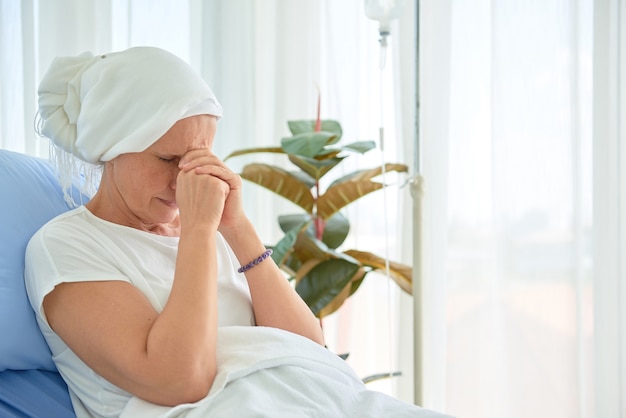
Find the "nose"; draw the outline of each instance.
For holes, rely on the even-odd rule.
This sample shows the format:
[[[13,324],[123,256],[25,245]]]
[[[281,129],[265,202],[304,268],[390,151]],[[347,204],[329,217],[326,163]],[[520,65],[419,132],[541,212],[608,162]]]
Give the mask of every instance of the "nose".
[[[176,190],[176,187],[178,175],[179,174],[181,170],[177,167],[175,167],[171,172],[171,176],[170,187],[174,190]]]

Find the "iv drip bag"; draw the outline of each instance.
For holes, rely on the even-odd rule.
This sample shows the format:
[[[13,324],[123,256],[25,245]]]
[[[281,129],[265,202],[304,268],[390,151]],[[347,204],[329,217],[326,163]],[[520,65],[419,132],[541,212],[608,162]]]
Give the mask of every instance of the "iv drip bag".
[[[365,13],[368,18],[379,21],[379,31],[381,35],[388,35],[390,32],[390,22],[400,16],[406,0],[365,0]]]

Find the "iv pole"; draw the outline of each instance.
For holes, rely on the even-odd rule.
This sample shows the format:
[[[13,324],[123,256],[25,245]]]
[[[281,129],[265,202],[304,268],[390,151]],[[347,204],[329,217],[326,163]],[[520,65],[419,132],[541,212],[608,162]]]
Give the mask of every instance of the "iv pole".
[[[423,218],[422,207],[424,191],[424,180],[421,174],[420,129],[420,47],[420,12],[420,1],[416,0],[416,39],[415,104],[416,108],[415,121],[415,143],[414,162],[415,176],[411,181],[410,188],[413,201],[413,272],[412,285],[414,321],[414,403],[421,406],[424,404],[423,383],[423,315],[422,283],[423,279],[422,234],[423,236],[422,225]]]

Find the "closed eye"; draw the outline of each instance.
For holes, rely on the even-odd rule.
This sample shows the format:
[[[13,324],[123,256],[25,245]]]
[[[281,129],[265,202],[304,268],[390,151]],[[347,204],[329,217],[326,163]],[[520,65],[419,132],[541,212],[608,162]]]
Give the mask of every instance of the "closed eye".
[[[158,156],[157,154],[157,158],[161,161],[169,163],[177,163],[180,159],[179,157],[173,156],[166,156],[168,155],[162,156]]]

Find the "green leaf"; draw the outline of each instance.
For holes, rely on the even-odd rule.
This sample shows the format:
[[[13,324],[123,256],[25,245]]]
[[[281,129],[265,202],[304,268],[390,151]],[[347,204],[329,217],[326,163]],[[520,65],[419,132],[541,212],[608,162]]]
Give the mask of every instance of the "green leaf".
[[[359,265],[342,259],[330,259],[322,262],[311,269],[299,282],[296,286],[296,291],[303,299],[315,315],[335,298],[350,281],[359,268]]]
[[[407,265],[389,260],[389,278],[395,281],[400,288],[408,294],[412,294],[412,268]],[[386,276],[386,265],[387,263],[385,259],[369,252],[354,250],[348,250],[344,254],[351,256],[363,265],[369,267],[373,270]]]
[[[344,215],[338,212],[329,218],[326,222],[322,238],[322,240],[329,248],[336,249],[344,242],[348,235],[350,228],[350,224],[348,219]]]
[[[341,162],[344,157],[339,157],[323,160],[317,160],[312,158],[300,157],[293,155],[289,155],[289,160],[317,181],[322,178],[325,174]]]
[[[302,208],[309,213],[313,211],[314,199],[309,186],[288,172],[278,167],[259,163],[253,163],[245,166],[241,174],[242,178],[257,184],[283,197]]]
[[[276,263],[279,267],[283,263],[285,259],[289,256],[292,251],[298,236],[303,229],[307,227],[308,222],[301,222],[287,231],[284,237],[273,247],[273,251],[272,258]]]
[[[327,147],[319,151],[318,153],[314,158],[319,161],[329,159],[335,157],[341,153],[343,151],[339,148],[335,148]]]
[[[381,189],[384,185],[367,180],[362,181],[352,181],[336,184],[328,188],[326,192],[317,198],[317,212],[323,219],[327,219],[349,204],[370,193]]]
[[[304,213],[302,214],[297,214],[279,215],[278,218],[279,225],[282,231],[286,233],[301,225],[306,223],[311,224],[311,215]]]
[[[324,149],[325,146],[336,142],[336,135],[329,132],[307,132],[288,137],[282,138],[281,142],[281,146],[286,154],[299,156],[313,158]]]
[[[296,257],[291,253],[287,255],[287,256],[279,266],[282,271],[287,273],[291,276],[289,280],[297,280],[297,271],[301,268],[303,263]]]
[[[321,130],[334,133],[337,137],[337,141],[338,140],[342,137],[342,128],[339,122],[334,120],[322,120],[321,126]]]
[[[382,189],[384,185],[380,183],[370,180],[382,174],[382,167],[377,167],[372,169],[358,171],[347,175],[335,181],[329,186],[324,194],[318,197],[316,203],[318,215],[324,219],[328,218],[338,211],[362,197],[372,192]],[[400,172],[408,170],[407,165],[386,163],[385,166],[386,172],[395,171]]]
[[[348,219],[341,213],[337,213],[328,220],[324,222],[324,231],[322,237],[322,242],[326,247],[321,248],[325,253],[328,248],[333,249],[338,248],[346,239],[350,229],[350,224]],[[318,241],[316,238],[315,227],[312,221],[312,217],[308,214],[290,214],[288,215],[279,215],[278,220],[280,228],[285,233],[304,223],[309,224],[305,232],[311,240]]]
[[[290,131],[294,136],[299,134],[313,132],[315,131],[315,120],[293,120],[287,122]]]
[[[294,250],[293,255],[303,263],[312,259],[318,259],[323,260],[331,258],[340,258],[334,255],[333,250],[328,248],[328,247],[323,241],[316,239],[315,234],[311,227],[309,226],[304,233],[299,234],[296,242],[294,246]]]
[[[288,126],[292,135],[296,135],[301,133],[314,132],[315,130],[315,120],[295,120],[293,121],[288,121]],[[341,126],[339,122],[334,120],[321,120],[321,131],[324,131],[334,133],[339,140],[342,135],[342,130]]]
[[[358,170],[348,174],[333,181],[329,187],[331,186],[349,181],[355,181],[370,180],[379,176],[382,175],[382,166],[378,166],[373,168],[369,169]],[[387,173],[392,172],[408,172],[408,168],[406,164],[392,163],[385,163],[385,170]]]
[[[350,286],[349,296],[353,295],[358,289],[363,282],[365,277],[369,272],[364,269],[364,273],[362,277],[360,279],[352,281]]]
[[[309,188],[310,189],[315,186],[316,181],[310,176],[305,172],[301,171],[289,171],[290,174],[301,181],[302,183],[306,184]]]
[[[226,157],[223,161],[225,161],[230,158],[243,155],[257,153],[274,153],[285,154],[285,152],[282,148],[278,147],[261,147],[259,148],[254,148],[238,150],[233,152]]]
[[[349,144],[345,145],[341,148],[345,149],[363,154],[367,152],[376,147],[376,146],[374,141],[359,141]]]
[[[321,318],[325,317],[333,313],[339,309],[352,294],[353,292],[351,291],[355,282],[362,282],[366,272],[361,266],[354,276],[353,276],[351,280],[334,299],[321,310],[318,312],[317,316]]]

